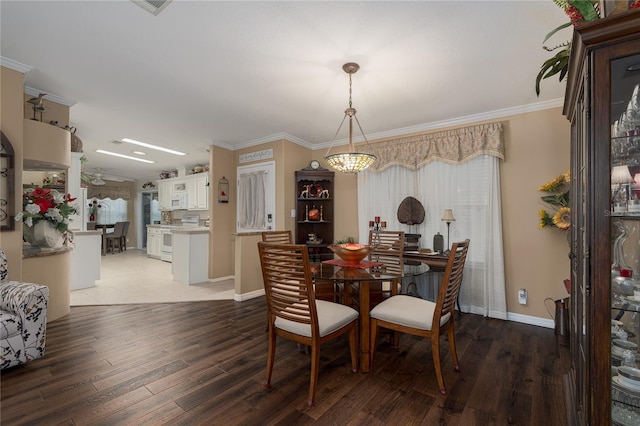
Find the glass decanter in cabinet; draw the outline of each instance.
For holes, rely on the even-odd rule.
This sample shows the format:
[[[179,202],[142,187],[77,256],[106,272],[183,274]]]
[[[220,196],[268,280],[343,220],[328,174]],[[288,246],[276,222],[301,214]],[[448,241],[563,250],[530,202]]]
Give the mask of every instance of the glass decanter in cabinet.
[[[640,9],[579,25],[574,32],[565,100],[564,113],[571,122],[571,216],[571,269],[570,338],[571,367],[565,381],[570,424],[609,425],[640,425],[640,266]]]
[[[640,71],[636,71],[636,78],[625,79],[625,75],[640,67],[640,54],[617,58],[611,61],[611,91],[620,95],[611,106],[610,178],[611,258],[611,377],[611,419],[613,424],[630,425],[640,425],[640,354],[638,350],[640,343],[640,159]]]

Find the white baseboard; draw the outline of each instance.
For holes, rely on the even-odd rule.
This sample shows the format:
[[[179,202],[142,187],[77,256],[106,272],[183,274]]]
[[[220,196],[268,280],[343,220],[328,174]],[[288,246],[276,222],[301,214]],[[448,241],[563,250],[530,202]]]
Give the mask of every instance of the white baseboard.
[[[243,301],[266,295],[264,289],[260,289],[252,292],[240,294],[235,294],[234,292],[234,300],[237,301]]]
[[[235,280],[235,276],[233,275],[228,276],[215,278],[209,278],[208,281],[213,283],[218,282],[230,280]]]
[[[522,323],[537,326],[548,328],[555,328],[555,320],[551,319],[537,317],[514,313],[507,313],[507,320],[510,321]]]

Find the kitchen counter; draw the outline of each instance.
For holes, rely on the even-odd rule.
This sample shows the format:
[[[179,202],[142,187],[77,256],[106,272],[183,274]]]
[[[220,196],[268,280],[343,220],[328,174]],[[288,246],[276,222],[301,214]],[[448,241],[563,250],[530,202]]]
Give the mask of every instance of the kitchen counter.
[[[204,234],[209,232],[209,227],[193,226],[180,226],[173,229],[172,228],[172,233],[175,234]]]
[[[173,253],[172,268],[174,280],[188,285],[206,282],[208,281],[209,243],[209,227],[186,226],[171,230],[173,237]]]

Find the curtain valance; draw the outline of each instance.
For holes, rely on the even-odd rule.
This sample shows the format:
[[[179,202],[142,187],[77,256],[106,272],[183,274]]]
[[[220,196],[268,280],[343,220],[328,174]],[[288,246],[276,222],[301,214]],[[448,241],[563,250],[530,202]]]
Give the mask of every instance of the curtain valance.
[[[368,170],[381,171],[391,166],[396,165],[415,170],[433,161],[439,161],[451,164],[460,164],[482,155],[494,156],[504,160],[504,143],[502,122],[485,124],[427,134],[403,137],[370,144],[367,150],[378,158]]]
[[[96,186],[92,185],[88,187],[87,194],[87,198],[95,198],[102,199],[109,198],[113,200],[120,198],[127,200],[131,199],[131,192],[129,188],[121,186],[112,185],[108,185]]]

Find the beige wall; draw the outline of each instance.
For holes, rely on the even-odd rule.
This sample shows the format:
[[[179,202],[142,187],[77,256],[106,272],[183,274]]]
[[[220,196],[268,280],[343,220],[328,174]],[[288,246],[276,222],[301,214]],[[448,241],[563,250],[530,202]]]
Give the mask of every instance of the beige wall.
[[[2,66],[0,74],[0,96],[1,100],[0,109],[0,128],[11,143],[15,153],[15,167],[14,204],[18,212],[22,205],[22,173],[23,151],[23,108],[24,74]],[[0,246],[7,254],[9,265],[9,280],[22,280],[22,222],[16,222],[15,231],[4,231],[0,233]]]
[[[234,152],[212,145],[210,149],[210,181],[209,194],[210,206],[209,271],[209,277],[213,279],[234,276],[234,244],[236,199],[235,195],[236,181],[236,171],[234,161]],[[229,182],[229,203],[218,203],[218,182],[224,176]]]
[[[28,258],[23,260],[24,271],[22,279],[27,282],[37,283],[46,285],[49,289],[49,299],[47,309],[47,322],[53,321],[66,315],[70,312],[70,287],[71,265],[71,251],[53,256],[49,256]]]

